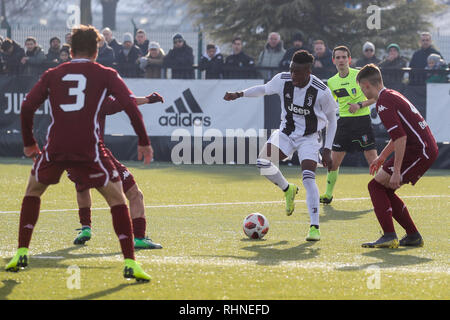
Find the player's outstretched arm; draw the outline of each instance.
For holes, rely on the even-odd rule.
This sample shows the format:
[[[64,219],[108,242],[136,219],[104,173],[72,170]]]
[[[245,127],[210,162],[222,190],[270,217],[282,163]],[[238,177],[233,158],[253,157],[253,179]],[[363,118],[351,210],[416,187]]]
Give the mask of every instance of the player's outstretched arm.
[[[321,97],[321,103],[322,109],[327,117],[328,123],[326,131],[326,135],[324,149],[322,153],[322,158],[323,166],[327,168],[331,168],[332,166],[331,150],[337,128],[336,111],[338,107],[331,93],[330,89],[327,89],[325,94]]]
[[[111,98],[113,97],[110,97],[106,98],[102,105],[101,110],[100,112],[104,115],[111,115],[124,111],[124,109],[117,99]],[[148,96],[136,97],[135,98],[138,106],[147,104],[151,104],[159,102],[163,103],[164,101],[163,97],[156,92],[154,92]]]

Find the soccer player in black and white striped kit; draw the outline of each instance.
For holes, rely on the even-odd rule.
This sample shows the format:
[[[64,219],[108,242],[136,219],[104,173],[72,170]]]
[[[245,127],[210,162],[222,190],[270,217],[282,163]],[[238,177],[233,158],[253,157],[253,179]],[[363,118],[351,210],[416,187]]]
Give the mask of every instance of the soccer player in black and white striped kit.
[[[338,107],[329,88],[319,79],[311,74],[314,57],[306,51],[300,50],[295,53],[290,64],[290,71],[277,74],[274,78],[264,85],[255,86],[239,92],[227,92],[223,98],[228,101],[243,97],[260,97],[266,95],[279,94],[281,101],[281,123],[279,129],[274,132],[263,147],[257,159],[257,166],[265,177],[275,184],[285,193],[286,201],[286,213],[289,217],[294,211],[294,199],[299,187],[288,182],[276,165],[281,160],[285,160],[291,157],[293,153],[297,151],[303,174],[303,184],[306,190],[306,201],[310,217],[310,227],[306,240],[311,241],[320,241],[319,218],[319,193],[315,179],[315,172],[319,158],[319,151],[322,145],[320,135],[321,130],[327,127],[326,139],[322,157],[324,167],[332,166],[331,149],[337,126],[336,113]]]

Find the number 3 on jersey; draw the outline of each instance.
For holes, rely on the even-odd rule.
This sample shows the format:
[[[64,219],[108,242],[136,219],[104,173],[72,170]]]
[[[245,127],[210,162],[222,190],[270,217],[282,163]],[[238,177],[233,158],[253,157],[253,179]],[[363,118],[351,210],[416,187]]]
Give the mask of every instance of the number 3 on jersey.
[[[78,82],[76,87],[69,88],[69,96],[76,96],[76,102],[72,104],[61,104],[60,106],[63,111],[68,112],[77,111],[83,108],[85,103],[85,96],[84,91],[86,88],[86,77],[81,74],[66,74],[62,79],[62,81],[67,81]]]

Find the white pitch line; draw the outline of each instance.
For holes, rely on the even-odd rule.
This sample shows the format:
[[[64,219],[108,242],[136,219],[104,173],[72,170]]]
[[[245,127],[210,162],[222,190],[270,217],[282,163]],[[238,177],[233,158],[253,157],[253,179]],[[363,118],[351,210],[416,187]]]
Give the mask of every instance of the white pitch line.
[[[172,208],[195,207],[218,206],[248,205],[260,205],[273,204],[284,203],[284,200],[276,200],[274,201],[266,201],[244,202],[234,202],[212,203],[183,204],[154,205],[149,205],[144,207],[149,209],[156,208]],[[403,196],[400,198],[450,198],[450,195],[414,195],[412,196]],[[54,209],[40,210],[41,213],[63,212],[66,211],[78,211],[78,208],[71,208],[67,209]],[[334,202],[345,201],[353,201],[370,200],[370,197],[362,197],[358,198],[348,198],[334,199]],[[101,208],[91,208],[92,211],[97,210],[109,210],[109,207],[105,207]],[[7,213],[20,213],[20,211],[0,211],[0,214]],[[296,202],[306,202],[306,200],[296,200]]]

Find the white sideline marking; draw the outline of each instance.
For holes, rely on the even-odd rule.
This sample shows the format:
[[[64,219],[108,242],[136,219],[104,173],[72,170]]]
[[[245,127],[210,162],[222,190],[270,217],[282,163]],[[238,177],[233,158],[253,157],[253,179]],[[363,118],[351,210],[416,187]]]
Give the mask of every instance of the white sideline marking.
[[[216,206],[249,205],[259,205],[284,203],[284,200],[275,200],[273,201],[266,201],[244,202],[235,202],[213,203],[182,204],[155,205],[144,206],[146,208],[172,208],[193,207]],[[400,198],[449,198],[450,195],[414,195],[412,196],[403,196]],[[41,213],[61,212],[66,211],[78,211],[78,208],[72,208],[68,209],[54,209],[40,210]],[[349,198],[333,199],[334,202],[345,201],[351,201],[370,200],[370,197],[362,197],[358,198]],[[20,213],[20,211],[0,211],[0,214],[7,213]],[[109,207],[102,208],[91,208],[92,211],[97,210],[109,210]],[[296,200],[296,202],[306,202],[306,200]]]

